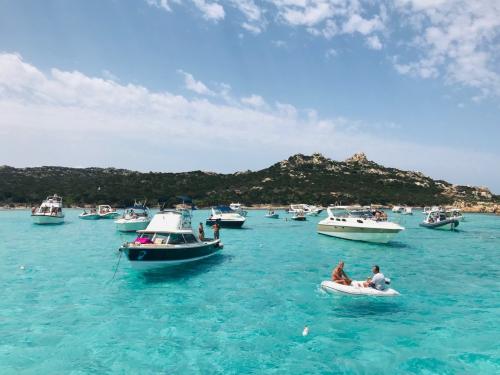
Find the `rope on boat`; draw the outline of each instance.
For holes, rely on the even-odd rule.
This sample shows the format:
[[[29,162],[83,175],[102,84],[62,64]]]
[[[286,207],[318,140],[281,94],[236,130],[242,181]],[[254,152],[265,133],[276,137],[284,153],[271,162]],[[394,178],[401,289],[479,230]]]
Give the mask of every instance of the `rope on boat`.
[[[114,281],[119,265],[123,252],[121,250],[120,253],[119,258],[115,267],[115,269],[112,279],[107,283],[112,283]]]

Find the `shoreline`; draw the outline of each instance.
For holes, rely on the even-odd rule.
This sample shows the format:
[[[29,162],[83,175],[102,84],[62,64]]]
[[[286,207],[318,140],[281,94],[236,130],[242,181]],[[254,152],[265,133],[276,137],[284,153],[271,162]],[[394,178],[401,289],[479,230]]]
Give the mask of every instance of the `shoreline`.
[[[465,213],[477,213],[499,215],[500,217],[500,204],[470,203],[461,202],[454,205],[446,205],[445,208],[457,208],[461,210]],[[285,211],[289,209],[290,205],[255,204],[251,206],[242,206],[242,209],[249,211],[267,211],[265,210]],[[0,206],[0,211],[15,211],[29,210],[33,207],[22,204],[15,204],[12,206]],[[94,207],[93,205],[86,205],[82,206],[66,206],[65,209],[88,209]],[[379,209],[385,209],[387,210],[392,208],[392,206],[384,205],[378,205],[374,204],[373,206]],[[199,210],[208,210],[212,207],[208,206],[209,207],[198,207]],[[422,210],[424,207],[411,207],[416,210]],[[158,209],[160,206],[152,206],[151,209]],[[124,208],[116,208],[120,210]]]

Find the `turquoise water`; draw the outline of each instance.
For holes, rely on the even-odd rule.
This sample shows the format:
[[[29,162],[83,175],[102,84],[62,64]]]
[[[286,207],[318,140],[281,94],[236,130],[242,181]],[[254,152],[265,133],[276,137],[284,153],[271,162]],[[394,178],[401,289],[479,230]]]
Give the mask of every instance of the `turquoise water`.
[[[59,226],[34,226],[27,211],[0,211],[0,280],[2,287],[0,302],[0,374],[102,374],[106,373],[211,374],[357,374],[435,373],[442,374],[500,373],[500,217],[470,214],[457,232],[442,232],[417,227],[421,214],[399,218],[408,229],[387,246],[360,243],[320,236],[315,233],[317,218],[305,223],[266,219],[262,211],[250,211],[245,230],[222,229],[221,234],[225,247],[220,254],[201,262],[158,273],[146,274],[133,270],[123,257],[113,280],[119,244],[132,236],[115,233],[113,221],[84,221],[77,218],[78,210],[66,210],[66,224]],[[368,277],[372,263],[377,263],[402,296],[390,299],[326,294],[319,289],[320,281],[329,278],[332,267],[339,259],[345,260],[347,274],[356,279]],[[207,218],[207,211],[195,211],[194,224]],[[307,324],[310,334],[303,338],[302,331]]]

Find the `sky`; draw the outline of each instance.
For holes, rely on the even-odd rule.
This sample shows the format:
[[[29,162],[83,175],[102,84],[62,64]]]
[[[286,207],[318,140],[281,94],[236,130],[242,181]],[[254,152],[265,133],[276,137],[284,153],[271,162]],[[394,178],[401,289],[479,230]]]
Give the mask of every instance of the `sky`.
[[[201,170],[221,172],[262,169],[293,154],[319,152],[335,160],[342,160],[357,152],[365,152],[369,159],[387,166],[418,171],[456,184],[483,185],[500,194],[500,2],[496,0],[225,0],[84,0],[0,1],[0,164],[20,167],[45,165],[118,167],[143,171],[178,171]]]

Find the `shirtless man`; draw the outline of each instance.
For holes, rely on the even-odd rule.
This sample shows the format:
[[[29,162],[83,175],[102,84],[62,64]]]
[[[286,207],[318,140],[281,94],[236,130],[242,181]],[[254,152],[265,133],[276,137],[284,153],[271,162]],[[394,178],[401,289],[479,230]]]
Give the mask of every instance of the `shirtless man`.
[[[351,280],[344,271],[343,266],[344,268],[344,262],[340,261],[338,265],[336,266],[332,272],[332,280],[336,283],[342,284],[345,285],[349,285],[351,284]]]

